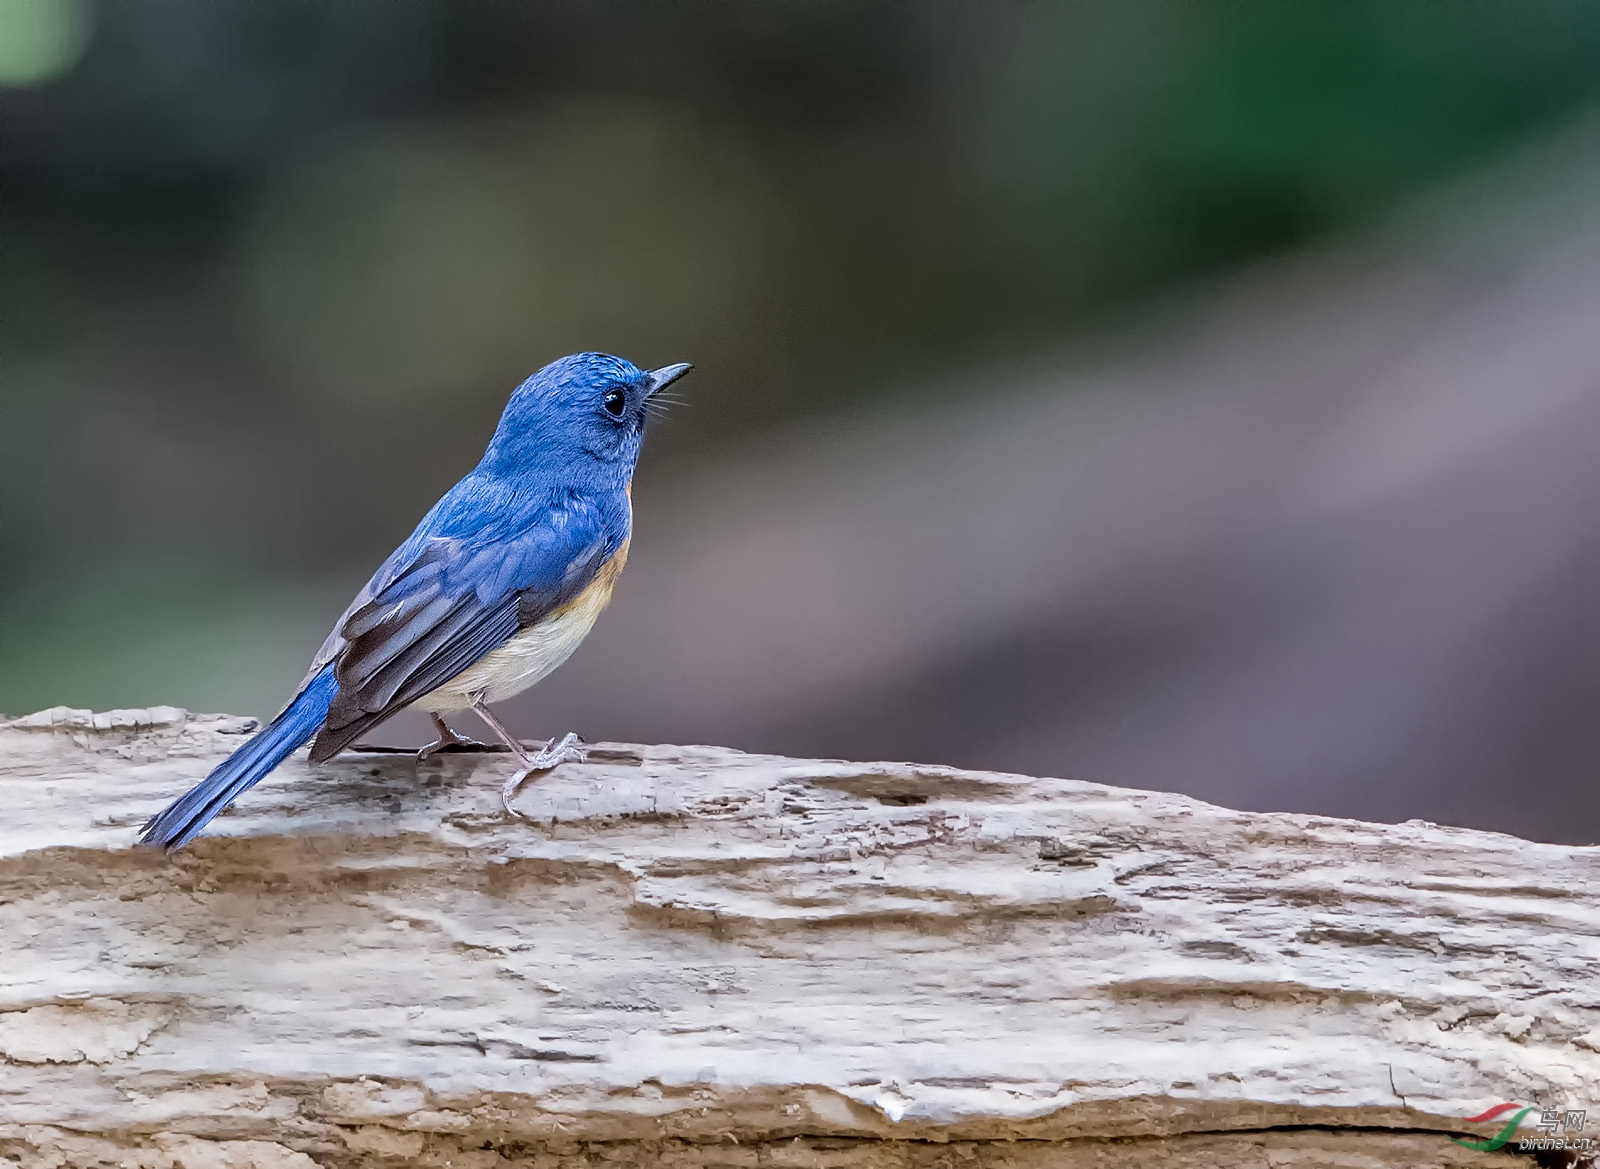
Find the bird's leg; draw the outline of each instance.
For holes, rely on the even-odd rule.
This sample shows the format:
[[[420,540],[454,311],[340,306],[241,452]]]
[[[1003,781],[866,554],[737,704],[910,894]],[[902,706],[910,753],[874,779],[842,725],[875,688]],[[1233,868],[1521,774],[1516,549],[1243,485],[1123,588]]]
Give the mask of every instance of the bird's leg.
[[[470,705],[474,711],[519,760],[525,770],[532,767],[532,760],[523,747],[486,705],[481,692],[471,696]]]
[[[577,733],[570,732],[558,739],[553,738],[527,762],[527,766],[510,777],[502,789],[502,804],[510,814],[520,816],[510,803],[527,776],[536,771],[550,770],[566,762],[583,763],[587,758],[587,750]]]
[[[522,767],[507,780],[501,791],[502,803],[508,814],[520,817],[510,803],[522,783],[532,772],[549,770],[564,762],[583,762],[588,755],[576,733],[570,733],[558,740],[553,738],[536,754],[530,757],[522,746],[489,710],[480,693],[472,696],[471,707],[517,757]]]
[[[508,814],[520,817],[513,807],[511,802],[520,786],[531,773],[551,769],[565,762],[583,762],[587,757],[587,752],[576,733],[570,733],[559,739],[552,739],[535,755],[529,756],[522,746],[489,709],[480,693],[472,696],[471,707],[517,757],[522,766],[506,782],[501,792],[502,804]]]
[[[436,730],[437,738],[420,749],[416,757],[419,762],[442,749],[453,746],[468,747],[481,747],[486,745],[478,741],[461,735],[452,729],[438,713],[429,713]]]

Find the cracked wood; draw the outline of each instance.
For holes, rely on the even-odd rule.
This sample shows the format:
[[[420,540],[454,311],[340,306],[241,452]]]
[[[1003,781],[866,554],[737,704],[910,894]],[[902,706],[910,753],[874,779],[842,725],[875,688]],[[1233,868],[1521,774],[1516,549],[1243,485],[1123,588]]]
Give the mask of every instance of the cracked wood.
[[[1503,1100],[1600,1109],[1600,852],[1444,827],[1232,812],[1174,795],[949,768],[784,759],[703,747],[607,745],[523,789],[516,821],[497,807],[507,754],[356,751],[314,767],[298,754],[174,861],[131,846],[138,824],[240,742],[251,720],[160,709],[99,715],[60,709],[0,724],[0,1155],[25,1166],[594,1165],[1001,1165],[1498,1164],[1447,1139],[1492,1130],[1459,1121]]]

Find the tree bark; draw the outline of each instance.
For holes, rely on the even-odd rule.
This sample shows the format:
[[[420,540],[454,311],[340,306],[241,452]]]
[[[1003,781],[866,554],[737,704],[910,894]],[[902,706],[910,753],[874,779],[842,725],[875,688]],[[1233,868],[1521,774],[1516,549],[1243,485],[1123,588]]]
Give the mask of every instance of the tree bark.
[[[0,1158],[32,1167],[591,1166],[1388,1166],[1505,1164],[1450,1140],[1489,1138],[1503,1124],[1462,1121],[1502,1102],[1600,1112],[1600,852],[1414,822],[1389,826],[1288,814],[1242,814],[1165,793],[937,767],[784,759],[715,748],[608,744],[524,788],[513,819],[497,803],[509,754],[454,751],[418,764],[408,753],[359,749],[317,767],[296,756],[173,859],[133,845],[137,826],[242,741],[254,721],[164,708],[97,715],[62,708],[0,724],[0,940]]]

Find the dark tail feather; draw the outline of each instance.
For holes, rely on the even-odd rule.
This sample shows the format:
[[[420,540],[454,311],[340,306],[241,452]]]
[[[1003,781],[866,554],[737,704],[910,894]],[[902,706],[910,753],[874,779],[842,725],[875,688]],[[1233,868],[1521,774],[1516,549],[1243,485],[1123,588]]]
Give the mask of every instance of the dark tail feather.
[[[172,852],[197,836],[205,825],[315,734],[324,721],[330,703],[337,690],[331,663],[315,676],[284,711],[213,770],[206,778],[172,803],[143,827],[140,838],[142,843],[161,846]]]

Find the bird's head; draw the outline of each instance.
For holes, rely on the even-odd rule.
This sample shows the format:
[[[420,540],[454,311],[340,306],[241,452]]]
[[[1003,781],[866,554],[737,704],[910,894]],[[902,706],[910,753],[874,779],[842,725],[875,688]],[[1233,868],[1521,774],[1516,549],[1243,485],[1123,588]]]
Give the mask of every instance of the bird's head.
[[[589,351],[561,358],[535,373],[513,392],[484,461],[501,474],[523,470],[567,470],[584,480],[592,476],[629,478],[638,457],[652,401],[664,388],[691,370],[686,362],[646,371],[623,359]]]

